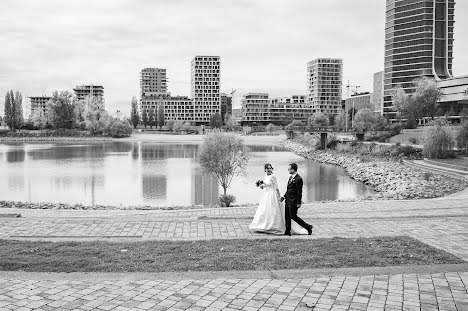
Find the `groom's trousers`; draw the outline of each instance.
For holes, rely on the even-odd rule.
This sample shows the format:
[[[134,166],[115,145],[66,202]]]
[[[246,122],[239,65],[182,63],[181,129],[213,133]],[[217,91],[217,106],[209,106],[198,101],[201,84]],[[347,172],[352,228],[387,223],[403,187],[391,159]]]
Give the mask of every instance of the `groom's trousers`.
[[[298,209],[296,204],[291,205],[287,203],[285,205],[285,214],[286,232],[289,233],[291,232],[291,220],[293,220],[301,226],[306,229],[310,227],[310,225],[308,224],[298,216],[297,215]]]

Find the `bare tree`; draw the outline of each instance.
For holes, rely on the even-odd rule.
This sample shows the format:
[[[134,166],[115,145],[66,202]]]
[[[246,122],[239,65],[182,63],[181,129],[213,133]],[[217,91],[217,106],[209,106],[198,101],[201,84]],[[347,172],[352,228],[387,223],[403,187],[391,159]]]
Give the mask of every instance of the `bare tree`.
[[[224,190],[224,195],[226,195],[227,188],[229,187],[234,177],[242,174],[248,161],[248,157],[244,150],[243,140],[235,135],[218,132],[209,134],[204,140],[199,153],[200,166],[205,174],[213,174],[216,176]]]

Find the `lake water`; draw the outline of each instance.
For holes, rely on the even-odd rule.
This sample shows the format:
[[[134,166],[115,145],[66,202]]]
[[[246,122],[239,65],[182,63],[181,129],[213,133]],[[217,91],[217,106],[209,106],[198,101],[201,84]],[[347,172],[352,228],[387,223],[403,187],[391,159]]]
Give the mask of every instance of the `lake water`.
[[[109,143],[75,144],[0,144],[0,200],[9,200],[33,202],[56,202],[115,205],[140,205],[169,206],[208,205],[216,202],[222,190],[215,177],[202,175],[197,159],[198,144],[138,142],[110,142]],[[298,156],[278,146],[258,145],[247,145],[250,156],[246,176],[235,177],[227,192],[236,196],[236,203],[256,203],[263,192],[254,185],[255,181],[264,177],[263,165],[267,162],[271,163],[279,181],[280,190],[283,195],[289,175],[287,171],[288,163],[295,162],[299,164],[299,173],[304,181],[303,202],[356,198],[372,191],[368,187],[349,178],[341,168],[317,163]]]

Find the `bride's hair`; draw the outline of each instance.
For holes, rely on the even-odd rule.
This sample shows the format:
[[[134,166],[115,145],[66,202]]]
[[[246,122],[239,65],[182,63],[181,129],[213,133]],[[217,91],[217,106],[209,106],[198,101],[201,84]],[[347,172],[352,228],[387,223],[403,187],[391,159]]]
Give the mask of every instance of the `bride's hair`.
[[[273,169],[272,165],[270,163],[266,163],[264,166],[265,171],[267,168],[269,168]]]

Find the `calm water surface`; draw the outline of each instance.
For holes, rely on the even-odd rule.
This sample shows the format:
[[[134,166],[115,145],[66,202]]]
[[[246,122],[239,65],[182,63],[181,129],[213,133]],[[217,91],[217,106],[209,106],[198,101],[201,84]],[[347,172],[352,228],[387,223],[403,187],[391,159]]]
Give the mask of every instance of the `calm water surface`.
[[[141,142],[113,142],[94,144],[0,144],[0,200],[13,200],[33,202],[64,202],[69,203],[123,205],[206,205],[217,201],[217,197],[223,192],[215,177],[202,175],[196,156],[197,156],[198,144],[151,143]],[[289,163],[296,162],[299,166],[299,174],[304,178],[304,202],[355,198],[371,192],[370,188],[347,177],[344,171],[338,167],[320,164],[300,157],[277,146],[249,145],[250,158],[246,176],[235,178],[227,192],[235,195],[238,203],[253,203],[258,201],[262,191],[254,185],[256,180],[264,178],[263,164],[267,162],[272,164],[279,181],[280,191],[284,192],[288,177],[287,168]]]

